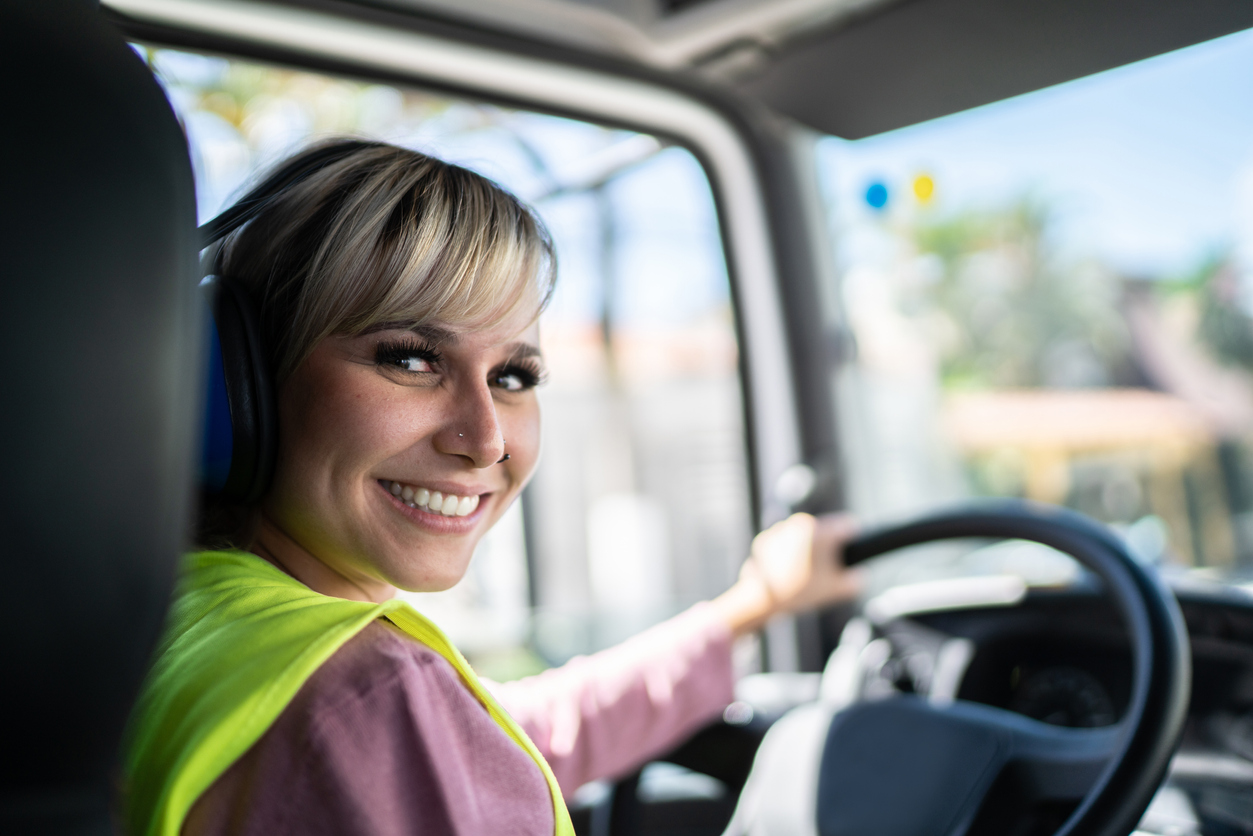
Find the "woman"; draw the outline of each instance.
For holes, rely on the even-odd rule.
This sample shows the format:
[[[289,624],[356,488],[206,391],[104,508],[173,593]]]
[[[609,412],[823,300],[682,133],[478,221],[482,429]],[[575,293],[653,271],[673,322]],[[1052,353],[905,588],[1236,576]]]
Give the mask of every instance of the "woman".
[[[858,583],[835,559],[848,521],[798,515],[759,536],[740,579],[729,591],[616,648],[490,693],[436,628],[394,597],[397,590],[443,591],[461,580],[478,540],[515,500],[534,470],[539,451],[539,413],[534,388],[545,377],[536,323],[554,282],[551,245],[539,221],[513,197],[478,175],[407,150],[376,143],[343,142],[306,152],[283,168],[289,172],[316,158],[314,169],[267,198],[249,223],[223,241],[216,271],[247,288],[256,301],[278,392],[279,448],[272,484],[254,506],[206,508],[202,543],[231,549],[193,553],[186,564],[161,651],[137,708],[128,750],[127,807],[130,828],[143,833],[570,833],[562,795],[588,780],[628,770],[712,719],[731,698],[730,642],[775,615],[852,596]],[[243,204],[274,191],[264,182]]]

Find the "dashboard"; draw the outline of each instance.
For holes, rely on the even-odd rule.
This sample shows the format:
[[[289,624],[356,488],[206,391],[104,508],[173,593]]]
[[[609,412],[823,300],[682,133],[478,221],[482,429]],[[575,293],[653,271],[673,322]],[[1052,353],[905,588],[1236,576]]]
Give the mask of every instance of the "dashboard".
[[[1130,651],[1120,617],[1110,601],[1096,587],[1080,585],[1071,588],[1031,589],[1016,605],[965,608],[901,615],[875,627],[871,641],[883,641],[886,652],[862,653],[862,696],[896,690],[944,697],[942,678],[954,682],[949,696],[1010,710],[1048,723],[1073,727],[1097,727],[1115,724],[1125,712],[1131,688]],[[1180,581],[1173,584],[1189,630],[1193,664],[1191,700],[1182,741],[1159,792],[1141,824],[1141,833],[1181,836],[1253,836],[1253,597],[1240,589]],[[942,675],[943,659],[959,646],[960,672]]]

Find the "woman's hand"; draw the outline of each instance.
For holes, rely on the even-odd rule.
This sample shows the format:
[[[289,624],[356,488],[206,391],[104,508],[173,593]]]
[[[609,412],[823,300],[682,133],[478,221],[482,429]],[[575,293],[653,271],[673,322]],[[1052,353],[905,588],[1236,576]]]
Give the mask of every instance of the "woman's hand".
[[[750,556],[743,564],[738,582],[711,603],[721,611],[736,636],[756,631],[773,616],[820,607],[855,597],[861,589],[860,570],[844,568],[840,557],[843,547],[857,533],[857,525],[849,514],[833,514],[816,517],[806,514],[795,514],[762,532],[753,540]]]

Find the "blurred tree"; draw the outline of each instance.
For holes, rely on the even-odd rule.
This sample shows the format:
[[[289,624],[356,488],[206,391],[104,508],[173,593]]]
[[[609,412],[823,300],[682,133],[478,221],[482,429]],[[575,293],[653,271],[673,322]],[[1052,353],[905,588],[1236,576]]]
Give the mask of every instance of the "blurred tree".
[[[1197,271],[1191,283],[1199,299],[1200,315],[1197,330],[1201,340],[1221,362],[1253,371],[1253,320],[1238,302],[1238,277],[1230,260],[1224,257],[1214,257],[1207,260]]]
[[[939,218],[920,216],[907,231],[922,259],[931,261],[930,280],[921,292],[942,335],[941,370],[946,387],[1083,387],[1123,383],[1132,373],[1128,333],[1118,310],[1119,278],[1095,262],[1065,263],[1052,249],[1048,232],[1050,212],[1039,200],[1023,198],[1001,209],[962,211]]]

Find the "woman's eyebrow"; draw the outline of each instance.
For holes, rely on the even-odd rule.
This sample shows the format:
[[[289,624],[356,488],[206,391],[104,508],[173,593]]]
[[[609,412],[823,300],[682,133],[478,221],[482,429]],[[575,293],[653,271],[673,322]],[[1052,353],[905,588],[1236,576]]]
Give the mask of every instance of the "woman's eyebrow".
[[[533,357],[543,359],[542,353],[539,347],[531,343],[519,341],[509,346],[510,352],[510,359],[517,360]]]
[[[432,343],[455,344],[459,338],[456,332],[442,326],[431,324],[416,324],[409,322],[383,322],[371,326],[361,333],[370,334],[390,330],[397,330],[408,331]]]
[[[458,334],[450,329],[441,326],[430,324],[410,325],[407,329],[433,344],[455,344],[458,340]]]

